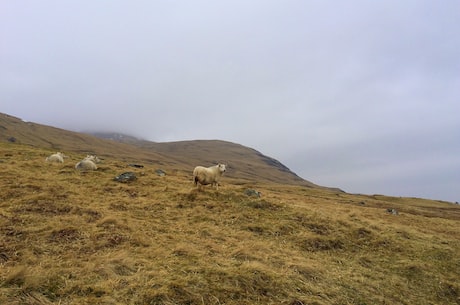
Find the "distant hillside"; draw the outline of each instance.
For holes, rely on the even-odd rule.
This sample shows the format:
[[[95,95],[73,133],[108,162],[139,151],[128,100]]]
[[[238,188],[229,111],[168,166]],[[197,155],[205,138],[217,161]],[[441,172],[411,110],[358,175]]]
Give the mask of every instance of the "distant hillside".
[[[301,178],[280,162],[257,151],[239,144],[217,140],[196,140],[192,141],[183,141],[163,143],[143,142],[136,144],[144,149],[153,150],[164,155],[166,155],[175,160],[185,162],[184,157],[191,164],[201,164],[205,166],[209,166],[219,162],[228,164],[229,171],[229,175],[250,180],[260,180],[280,183],[285,184],[300,184],[315,187],[318,186]]]
[[[144,140],[128,135],[119,133],[103,132],[86,132],[84,133],[89,134],[97,137],[100,138],[114,141],[127,144],[134,144]]]
[[[83,155],[90,154],[96,154],[108,157],[116,156],[121,158],[155,162],[162,164],[169,164],[168,158],[160,155],[152,151],[143,151],[134,146],[108,140],[102,140],[94,136],[86,134],[74,132],[62,129],[31,122],[26,122],[18,118],[5,114],[0,113],[0,141],[29,145],[36,147],[48,148],[57,151],[67,151],[79,153]]]
[[[18,118],[5,114],[0,114],[0,141],[24,144],[59,151],[86,154],[97,154],[103,157],[114,157],[124,159],[128,162],[144,162],[153,163],[166,169],[172,169],[190,172],[197,165],[210,166],[218,162],[226,163],[228,167],[227,178],[258,182],[271,182],[312,187],[320,187],[298,176],[280,162],[253,149],[239,144],[217,140],[204,140],[157,143],[136,139],[135,137],[112,133],[102,133],[84,134],[30,122],[25,122]]]

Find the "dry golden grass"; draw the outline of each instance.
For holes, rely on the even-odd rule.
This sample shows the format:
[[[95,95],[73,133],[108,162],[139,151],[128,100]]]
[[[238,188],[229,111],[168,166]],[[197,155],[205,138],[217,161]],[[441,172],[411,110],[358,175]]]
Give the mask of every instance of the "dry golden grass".
[[[460,304],[460,206],[448,203],[411,198],[354,195],[307,187],[243,182],[224,178],[218,192],[209,188],[199,192],[193,189],[189,169],[162,168],[168,174],[162,178],[154,172],[158,168],[153,162],[140,169],[128,167],[126,162],[113,156],[106,157],[97,171],[82,173],[74,170],[74,165],[83,156],[72,152],[64,164],[46,164],[44,158],[54,151],[0,142],[0,304],[326,304]],[[126,184],[113,181],[114,177],[125,171],[134,171],[138,177],[136,181]],[[255,188],[263,194],[260,198],[246,196],[244,192],[247,188]],[[388,213],[388,208],[399,210],[398,216]]]

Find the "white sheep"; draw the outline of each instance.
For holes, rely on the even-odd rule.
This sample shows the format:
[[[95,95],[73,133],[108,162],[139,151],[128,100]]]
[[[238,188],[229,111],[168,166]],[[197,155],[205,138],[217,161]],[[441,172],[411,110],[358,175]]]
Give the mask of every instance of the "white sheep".
[[[215,185],[216,186],[216,190],[218,190],[218,182],[226,170],[226,164],[222,164],[218,164],[207,168],[202,166],[198,166],[194,168],[193,175],[193,179],[195,186],[201,187],[197,184],[200,183],[200,185],[206,185],[211,184],[211,186]]]
[[[68,158],[62,152],[58,152],[56,153],[51,155],[46,158],[46,162],[51,162],[62,163],[64,162],[64,158]]]
[[[99,163],[100,161],[100,160],[97,156],[93,155],[87,155],[87,157],[86,157],[75,165],[75,168],[79,170],[97,170],[97,167],[96,163]]]
[[[88,155],[83,159],[86,160],[90,160],[94,162],[95,163],[100,163],[101,161],[102,160],[95,155]]]

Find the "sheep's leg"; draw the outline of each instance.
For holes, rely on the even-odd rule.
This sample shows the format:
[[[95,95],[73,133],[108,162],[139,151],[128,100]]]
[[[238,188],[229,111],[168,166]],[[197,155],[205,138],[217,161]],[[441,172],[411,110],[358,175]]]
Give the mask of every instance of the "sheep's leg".
[[[197,176],[195,176],[194,179],[194,183],[195,187],[199,190],[201,190],[201,183],[199,183],[199,180]]]

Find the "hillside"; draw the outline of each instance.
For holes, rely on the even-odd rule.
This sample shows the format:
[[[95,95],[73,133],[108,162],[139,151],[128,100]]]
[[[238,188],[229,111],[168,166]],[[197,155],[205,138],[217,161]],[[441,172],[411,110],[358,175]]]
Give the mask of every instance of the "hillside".
[[[48,164],[43,159],[57,148],[36,146],[0,141],[0,304],[24,305],[136,304],[243,305],[266,304],[296,305],[361,304],[460,304],[460,206],[444,202],[410,198],[353,195],[320,188],[265,182],[254,182],[225,177],[218,192],[208,187],[201,191],[194,189],[186,172],[172,169],[165,177],[156,174],[157,164],[146,162],[143,168],[128,167],[125,157],[110,156],[93,172],[77,172],[73,166],[81,156],[81,151],[69,152],[65,164]],[[129,183],[114,182],[114,177],[126,171],[134,171],[138,179]],[[250,188],[262,193],[261,197],[251,195]]]
[[[180,170],[190,173],[196,165],[210,166],[218,162],[222,162],[228,164],[227,176],[238,180],[274,182],[286,184],[293,184],[314,187],[321,187],[299,177],[278,161],[250,148],[238,144],[222,141],[187,141],[168,143],[157,143],[139,140],[132,137],[122,137],[115,135],[100,133],[93,135],[73,132],[61,129],[30,122],[25,122],[20,119],[4,114],[0,114],[0,141],[31,145],[35,147],[49,148],[57,151],[81,153],[82,157],[88,154],[96,154],[104,158],[116,157],[121,158],[131,163],[142,163],[155,164],[167,170]]]
[[[27,122],[15,117],[0,113],[0,142],[6,142],[27,145],[35,147],[48,148],[57,151],[80,153],[83,157],[87,154],[96,154],[107,157],[116,156],[120,158],[125,158],[138,159],[142,161],[148,161],[169,164],[168,158],[151,151],[142,151],[133,146],[108,140],[104,140],[90,135],[65,130],[32,122]]]
[[[274,182],[286,184],[297,184],[314,187],[318,186],[299,177],[288,168],[278,161],[263,154],[255,150],[235,143],[217,140],[197,140],[193,141],[185,141],[162,143],[147,142],[145,141],[133,144],[144,149],[155,151],[181,163],[187,162],[191,166],[194,164],[204,164],[208,166],[219,162],[228,164],[229,173],[229,177],[254,181]]]

